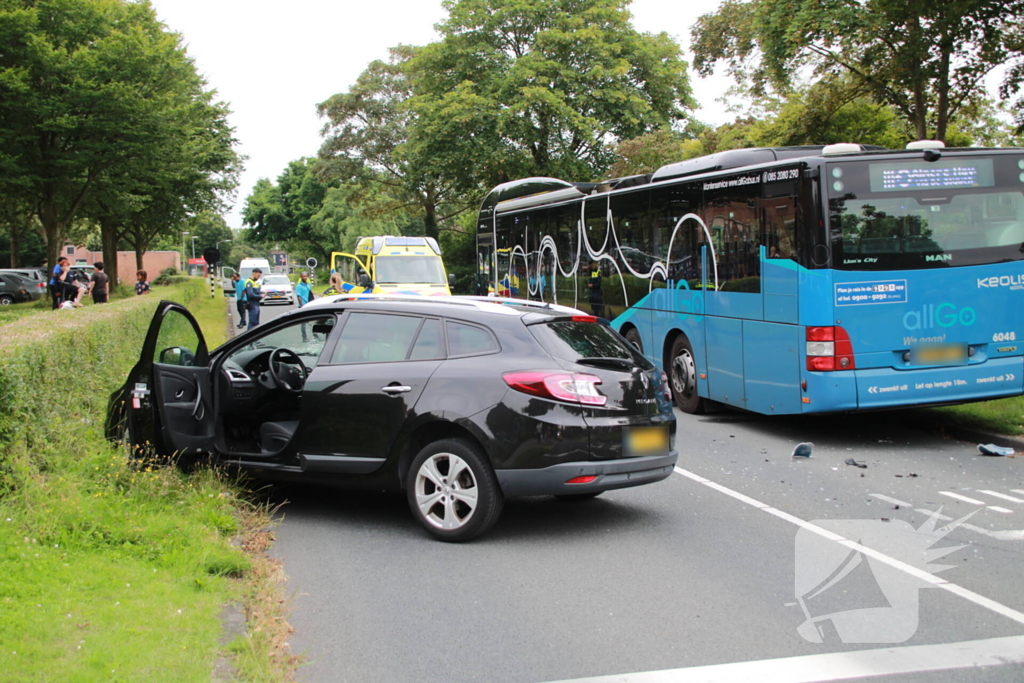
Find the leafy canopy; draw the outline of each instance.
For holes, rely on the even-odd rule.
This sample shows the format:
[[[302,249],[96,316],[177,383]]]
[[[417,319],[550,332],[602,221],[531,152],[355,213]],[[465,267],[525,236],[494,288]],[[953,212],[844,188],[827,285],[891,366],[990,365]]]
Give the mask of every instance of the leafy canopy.
[[[726,0],[715,13],[702,16],[692,30],[695,65],[700,74],[708,76],[719,62],[758,96],[772,90],[785,96],[795,82],[811,75],[836,82],[845,75],[877,103],[889,105],[912,129],[917,138],[945,139],[952,121],[961,111],[978,106],[985,97],[984,76],[1018,52],[1006,38],[1016,34],[1016,25],[1024,9],[1024,0],[958,0],[946,2],[923,0]]]

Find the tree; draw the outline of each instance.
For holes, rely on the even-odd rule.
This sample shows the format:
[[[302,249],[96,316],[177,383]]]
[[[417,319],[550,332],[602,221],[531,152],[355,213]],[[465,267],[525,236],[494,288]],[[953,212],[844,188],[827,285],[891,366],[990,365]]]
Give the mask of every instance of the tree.
[[[772,90],[784,96],[790,92],[793,81],[810,73],[840,83],[839,75],[849,77],[861,94],[890,107],[910,125],[915,137],[944,140],[957,114],[979,103],[985,97],[984,76],[1020,50],[1005,40],[1024,10],[1024,0],[957,0],[953,2],[913,0],[726,0],[715,13],[702,16],[692,30],[695,67],[703,75],[710,74],[718,63],[724,63],[737,80],[748,85],[756,96]]]
[[[223,216],[212,211],[203,211],[186,222],[185,226],[191,237],[198,237],[195,243],[196,253],[200,254],[209,248],[218,248],[221,254],[221,262],[229,262],[234,240],[232,231],[228,226]]]
[[[408,104],[414,90],[408,66],[416,48],[401,46],[392,49],[389,61],[373,61],[359,77],[349,92],[336,94],[318,106],[320,116],[329,119],[322,132],[326,138],[320,150],[316,173],[322,178],[351,184],[345,202],[362,205],[361,211],[364,216],[384,219],[395,214],[405,214],[414,210],[422,212],[426,234],[437,238],[440,224],[470,208],[461,193],[464,188],[443,169],[455,160],[452,154],[442,158],[432,156],[432,149],[410,145],[411,129],[417,119]]]
[[[312,218],[320,211],[329,188],[338,183],[325,183],[312,173],[311,159],[304,158],[290,162],[278,177],[276,185],[267,179],[258,179],[242,210],[243,225],[251,226],[247,238],[254,243],[269,246],[287,244],[301,251],[309,251],[325,261],[336,244],[331,236],[314,229]]]
[[[445,0],[449,18],[437,26],[443,39],[416,51],[409,63],[415,90],[410,104],[417,117],[412,143],[420,158],[436,160],[436,166],[465,187],[487,186],[519,176],[536,174],[584,180],[602,175],[614,159],[610,144],[661,129],[684,120],[692,103],[686,69],[679,47],[667,34],[641,34],[630,26],[629,0]]]
[[[100,186],[123,195],[119,200],[93,206],[95,218],[104,229],[104,257],[111,260],[117,239],[111,231],[128,211],[138,211],[161,224],[133,225],[129,231],[137,249],[144,249],[155,230],[166,229],[189,201],[199,185],[218,193],[233,184],[237,161],[222,105],[214,105],[177,35],[164,30],[149,4],[112,0],[5,0],[0,6],[0,128],[0,190],[31,205],[47,244],[48,262],[53,263],[77,216]]]

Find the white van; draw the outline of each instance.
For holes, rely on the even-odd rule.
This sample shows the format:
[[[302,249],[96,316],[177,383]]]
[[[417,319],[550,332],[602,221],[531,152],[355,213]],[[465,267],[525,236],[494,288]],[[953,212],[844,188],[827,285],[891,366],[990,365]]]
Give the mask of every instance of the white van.
[[[269,260],[261,258],[247,258],[240,261],[239,270],[240,277],[243,282],[252,277],[252,271],[257,268],[261,270],[263,275],[267,275],[271,272]]]

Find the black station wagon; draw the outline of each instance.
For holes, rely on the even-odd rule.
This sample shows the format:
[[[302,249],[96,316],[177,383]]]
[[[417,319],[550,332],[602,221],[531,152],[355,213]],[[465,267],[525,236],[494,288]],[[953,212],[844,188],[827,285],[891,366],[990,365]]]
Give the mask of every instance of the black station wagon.
[[[444,541],[464,541],[483,533],[497,521],[505,497],[543,495],[585,500],[607,490],[655,482],[670,476],[678,454],[673,449],[675,423],[667,379],[623,338],[598,319],[571,308],[516,300],[465,297],[409,298],[341,295],[322,299],[250,331],[209,353],[195,319],[179,303],[160,302],[138,361],[124,386],[111,397],[106,435],[133,448],[132,452],[159,456],[206,455],[218,462],[270,477],[405,490],[414,515],[431,534]]]

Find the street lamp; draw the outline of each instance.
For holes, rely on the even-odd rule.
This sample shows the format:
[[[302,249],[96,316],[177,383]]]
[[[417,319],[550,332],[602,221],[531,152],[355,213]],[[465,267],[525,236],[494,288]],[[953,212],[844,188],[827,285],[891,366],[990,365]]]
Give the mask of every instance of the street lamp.
[[[185,260],[186,256],[185,255],[186,246],[185,248],[185,240],[184,238],[189,235],[190,235],[190,232],[186,231],[181,232],[183,239],[182,259]]]
[[[192,260],[195,260],[195,240],[198,239],[198,236],[193,236],[191,237],[192,245]]]
[[[219,251],[219,245],[222,243],[226,242],[230,242],[233,240],[231,239],[224,239],[226,240],[221,240],[216,242],[216,247]]]

